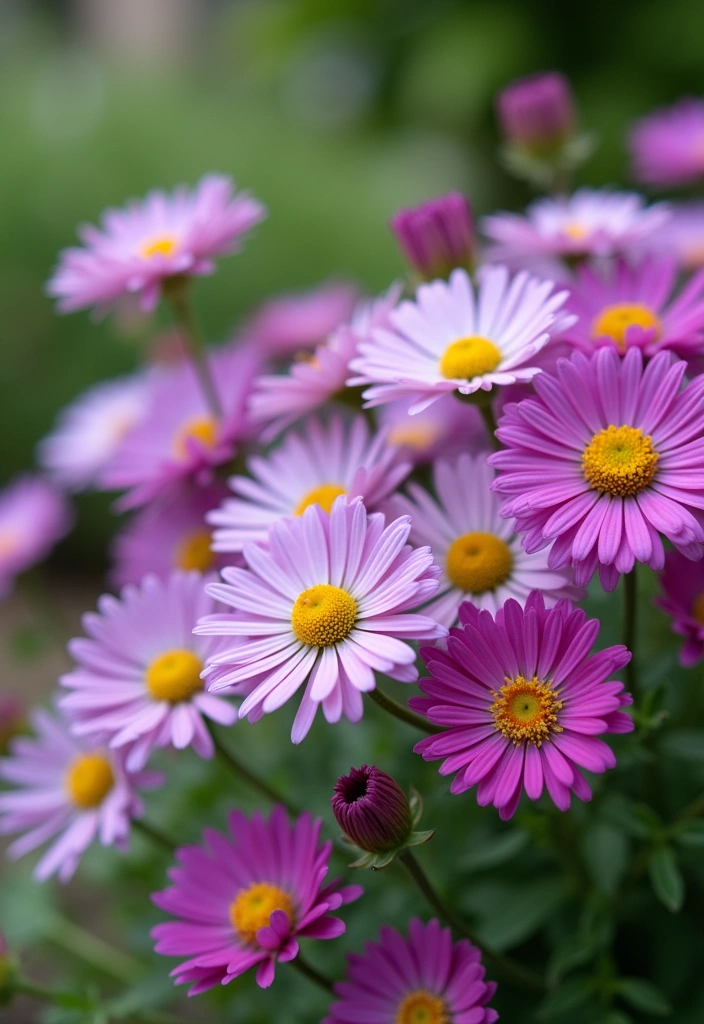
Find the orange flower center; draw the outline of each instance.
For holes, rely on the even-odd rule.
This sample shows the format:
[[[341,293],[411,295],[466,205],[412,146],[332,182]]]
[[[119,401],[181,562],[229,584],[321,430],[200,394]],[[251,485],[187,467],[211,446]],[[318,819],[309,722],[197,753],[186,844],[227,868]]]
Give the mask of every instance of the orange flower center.
[[[91,809],[100,805],[113,787],[115,782],[113,771],[110,762],[106,756],[98,752],[84,753],[74,758],[69,767],[65,781],[66,789],[74,804],[83,809]]]
[[[450,1018],[445,1000],[426,990],[418,990],[408,994],[399,1005],[395,1019],[394,1024],[450,1024]]]
[[[704,591],[694,600],[692,608],[692,616],[699,622],[704,625]]]
[[[206,528],[190,531],[181,539],[177,546],[175,561],[177,568],[186,571],[196,570],[204,572],[211,568],[215,560],[215,554],[211,550],[211,534]]]
[[[295,510],[294,515],[299,516],[309,507],[316,504],[320,506],[324,512],[329,514],[333,504],[337,497],[341,495],[346,495],[346,489],[336,484],[328,483],[330,484],[323,484],[309,491],[300,501]]]
[[[626,330],[632,326],[639,326],[645,329],[656,328],[655,339],[661,335],[662,325],[656,314],[647,305],[622,303],[606,307],[594,321],[592,327],[592,337],[596,338],[604,336],[610,337],[621,351],[625,350],[626,342]]]
[[[203,689],[203,682],[200,676],[203,666],[201,660],[193,651],[186,649],[172,649],[155,658],[147,668],[145,682],[150,695],[157,701],[167,701],[174,704],[189,700],[197,692]]]
[[[205,448],[211,448],[215,445],[217,438],[217,423],[211,416],[191,418],[180,426],[174,438],[173,447],[174,454],[180,459],[186,459],[189,455],[190,442],[194,440]]]
[[[230,917],[232,924],[242,941],[248,945],[257,946],[256,935],[260,928],[268,926],[271,914],[276,910],[283,910],[291,923],[294,919],[294,904],[290,894],[277,886],[265,882],[255,883],[240,891],[230,907]]]
[[[654,448],[651,435],[644,435],[641,429],[628,426],[609,425],[594,436],[582,455],[582,472],[591,488],[613,496],[634,497],[646,488],[654,478],[658,462],[658,455]]]
[[[504,541],[490,533],[484,532],[471,532],[461,536],[454,541],[448,551],[446,563],[446,572],[454,586],[468,593],[477,594],[495,589],[509,577],[513,563],[513,556],[508,546]]]
[[[526,741],[538,746],[553,733],[562,731],[562,727],[557,724],[557,715],[563,706],[563,702],[549,684],[535,677],[529,680],[520,675],[513,679],[507,679],[506,685],[502,686],[499,691],[494,693],[495,699],[489,710],[493,714],[497,731],[517,745]]]
[[[166,235],[158,236],[142,244],[139,250],[140,255],[146,259],[150,259],[155,256],[161,256],[168,257],[174,254],[178,246],[177,240],[174,236]]]
[[[357,602],[347,591],[329,584],[320,584],[303,591],[296,600],[292,612],[291,621],[293,631],[298,640],[307,645],[321,647],[333,646],[345,639],[353,629],[357,615]]]
[[[502,354],[495,344],[484,337],[472,335],[458,339],[450,344],[440,360],[440,373],[447,379],[465,379],[469,380],[493,371],[501,362]]]

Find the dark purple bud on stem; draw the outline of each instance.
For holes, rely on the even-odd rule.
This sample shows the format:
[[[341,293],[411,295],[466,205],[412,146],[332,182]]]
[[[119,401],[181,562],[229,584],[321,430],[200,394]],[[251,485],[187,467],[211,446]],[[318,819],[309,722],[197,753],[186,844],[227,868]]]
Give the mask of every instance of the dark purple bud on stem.
[[[451,193],[420,204],[417,208],[400,210],[390,221],[391,228],[411,268],[424,280],[448,277],[451,271],[459,266],[470,271],[476,262],[476,234],[471,206],[467,198],[459,193]]]
[[[351,768],[349,775],[338,778],[331,802],[336,819],[343,832],[361,849],[370,853],[382,854],[404,845],[412,832],[413,822],[410,804],[402,789],[388,774],[373,766],[362,765],[359,769]]]
[[[507,141],[536,153],[547,153],[560,147],[574,131],[576,119],[575,106],[569,81],[559,72],[541,72],[513,82],[499,93],[496,100],[497,113],[501,129]]]

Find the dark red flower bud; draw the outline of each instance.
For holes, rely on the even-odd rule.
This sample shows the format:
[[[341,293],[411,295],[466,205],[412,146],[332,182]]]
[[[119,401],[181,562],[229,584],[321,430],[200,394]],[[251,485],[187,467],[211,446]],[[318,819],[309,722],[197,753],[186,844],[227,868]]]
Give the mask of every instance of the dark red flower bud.
[[[404,845],[413,830],[413,818],[409,801],[401,788],[388,774],[373,766],[362,765],[359,769],[351,768],[349,775],[338,778],[331,802],[336,819],[343,832],[362,850],[378,854],[388,852]]]

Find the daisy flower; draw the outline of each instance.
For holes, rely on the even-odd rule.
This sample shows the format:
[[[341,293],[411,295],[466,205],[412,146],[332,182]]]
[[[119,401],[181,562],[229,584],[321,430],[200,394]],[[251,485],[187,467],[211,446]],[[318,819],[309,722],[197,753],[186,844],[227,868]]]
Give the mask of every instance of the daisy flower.
[[[405,640],[440,637],[447,632],[428,616],[410,612],[436,592],[438,570],[427,547],[414,550],[407,544],[411,524],[406,516],[387,524],[380,513],[368,514],[360,499],[349,503],[341,496],[335,501],[329,516],[317,505],[310,506],[300,517],[282,520],[271,527],[266,547],[248,543],[243,552],[247,568],[226,568],[221,572],[225,583],[207,586],[210,596],[236,610],[237,616],[212,615],[197,627],[197,634],[233,638],[238,645],[212,655],[204,673],[210,691],[250,692],[238,713],[254,720],[279,708],[305,684],[305,690],[292,729],[292,741],[297,744],[307,735],[320,704],[327,722],[338,722],[343,715],[356,723],[363,715],[362,694],[375,688],[375,670],[405,682],[416,681],[415,652]]]
[[[548,610],[540,592],[532,592],[524,609],[512,598],[494,616],[466,601],[460,608],[460,627],[451,631],[445,650],[430,647],[420,650],[430,676],[418,682],[426,697],[412,698],[408,704],[432,722],[446,727],[445,731],[422,740],[413,748],[427,760],[443,760],[440,775],[456,773],[450,791],[458,795],[477,785],[477,802],[481,807],[492,803],[505,821],[514,815],[524,789],[530,800],[539,800],[544,788],[561,812],[569,809],[572,792],[583,801],[592,797],[581,769],[600,774],[616,765],[615,755],[599,734],[631,732],[634,721],[620,709],[633,701],[621,682],[607,678],[630,662],[630,653],[621,645],[590,655],[601,624],[565,600]]]
[[[454,943],[450,929],[433,920],[425,924],[415,917],[410,923],[407,939],[388,925],[381,929],[379,941],[366,943],[363,955],[348,954],[347,980],[334,984],[334,992],[340,1001],[333,1004],[322,1024],[348,1024],[366,1021],[376,1024],[491,1024],[499,1019],[498,1013],[486,1006],[496,991],[495,982],[486,982],[479,949],[466,940]]]
[[[701,510],[704,506],[704,427],[701,414],[704,379],[700,377],[680,388],[687,364],[666,352],[658,353],[643,370],[643,357],[639,348],[629,348],[622,360],[614,347],[600,348],[590,359],[578,352],[569,360],[560,360],[555,377],[544,374],[535,381],[536,396],[507,407],[496,435],[507,448],[490,456],[489,462],[500,470],[492,487],[507,498],[501,515],[515,518],[517,531],[527,533],[523,540],[525,551],[534,552],[551,545],[547,564],[553,569],[573,564],[577,585],[587,585],[598,565],[602,586],[608,591],[614,590],[620,574],[630,572],[636,560],[658,571],[665,564],[661,533],[689,558],[700,559],[704,553],[704,533]]]
[[[575,324],[565,332],[565,340],[588,354],[596,347],[613,344],[622,354],[630,346],[640,347],[647,357],[662,349],[670,349],[684,359],[703,347],[704,335],[704,273],[695,275],[676,298],[677,262],[670,258],[647,258],[634,267],[622,259],[609,269],[599,272],[587,266],[578,269],[566,307],[578,317]]]
[[[117,535],[112,544],[113,567],[110,578],[118,588],[130,583],[138,584],[146,574],[153,574],[165,582],[175,570],[207,572],[233,562],[211,551],[211,531],[205,520],[206,514],[218,506],[228,492],[224,485],[216,484],[204,488],[180,487],[165,497],[150,504],[136,514],[130,523]]]
[[[232,457],[238,444],[252,433],[245,409],[246,400],[260,360],[253,348],[230,345],[210,352],[208,358],[212,378],[223,412],[223,420],[216,420],[211,413],[190,359],[173,368],[164,368],[151,381],[147,411],[138,424],[124,439],[101,478],[101,485],[107,489],[131,488],[116,504],[120,510],[134,508],[151,501],[189,478],[202,486],[212,482],[214,469]]]
[[[59,311],[63,313],[93,306],[101,314],[124,294],[137,293],[144,311],[151,311],[158,303],[164,282],[173,277],[208,275],[213,272],[215,258],[235,252],[241,247],[243,235],[265,217],[265,207],[246,193],[235,195],[233,182],[225,176],[211,174],[203,177],[193,191],[181,186],[169,194],[156,189],[141,201],[133,200],[123,209],[108,209],[103,215],[101,229],[87,224],[78,231],[83,247],[66,249],[60,255],[58,265],[47,286],[48,294],[57,299]]]
[[[286,375],[262,375],[256,382],[250,402],[250,412],[254,422],[266,425],[261,438],[266,441],[275,437],[298,418],[319,408],[345,392],[351,359],[356,355],[360,340],[368,336],[373,329],[386,323],[390,311],[397,302],[402,287],[396,283],[380,298],[359,305],[350,324],[341,326],[324,342],[317,346],[311,357],[294,362]]]
[[[670,255],[677,260],[679,267],[687,272],[701,269],[704,265],[704,202],[696,201],[671,205],[672,216],[663,227],[648,238],[642,249],[647,253]]]
[[[236,709],[226,701],[204,692],[201,675],[206,659],[223,645],[211,639],[193,636],[192,629],[200,617],[213,613],[217,607],[205,592],[201,573],[174,572],[166,582],[148,575],[139,587],[127,585],[118,598],[103,594],[98,603],[98,613],[87,613],[82,620],[87,637],[70,640],[68,650],[78,667],[60,678],[60,683],[71,692],[62,697],[59,705],[73,723],[75,735],[95,738],[115,749],[128,748],[126,764],[131,771],[143,768],[153,748],[172,746],[179,750],[191,746],[203,758],[212,758],[215,749],[204,720],[209,719],[230,726],[237,718]]]
[[[67,534],[72,524],[72,514],[64,497],[52,484],[37,476],[27,474],[12,481],[4,490],[0,490],[0,599],[11,592],[16,577],[46,557],[57,542]]]
[[[685,667],[691,667],[701,661],[704,656],[704,559],[694,563],[676,550],[666,552],[664,568],[660,576],[663,594],[655,599],[655,604],[672,618],[672,631],[685,638],[679,653],[680,663]]]
[[[388,445],[385,432],[378,432],[373,438],[362,414],[348,424],[338,415],[326,424],[317,419],[309,418],[301,434],[288,434],[283,444],[267,457],[256,456],[248,460],[249,477],[233,476],[228,483],[238,498],[226,500],[221,507],[208,515],[208,522],[217,527],[213,536],[213,549],[220,552],[238,552],[250,541],[265,540],[270,526],[285,516],[301,516],[308,506],[316,504],[329,513],[336,498],[344,494],[350,499],[361,495],[367,508],[373,510],[395,490],[411,469],[410,464],[399,460],[398,450]]]
[[[237,810],[229,813],[229,837],[210,829],[205,831],[203,845],[184,847],[175,852],[179,865],[168,872],[173,886],[152,896],[153,903],[179,920],[159,924],[152,930],[156,952],[167,956],[190,957],[170,972],[176,984],[193,983],[188,995],[197,995],[219,984],[226,984],[255,966],[257,985],[267,989],[274,981],[276,962],[291,962],[299,953],[298,938],[334,939],[345,932],[345,924],[331,913],[343,905],[359,898],[364,890],[358,886],[342,886],[339,877],[324,885],[333,843],[320,843],[321,820],[314,821],[306,811],[291,826],[282,807],[277,804],[267,822],[258,811],[250,819]]]
[[[469,451],[475,452],[488,448],[489,444],[485,426],[479,410],[471,404],[457,401],[454,395],[446,395],[419,413],[411,415],[408,410],[414,403],[414,399],[400,400],[378,408],[377,412],[379,427],[387,432],[388,443],[399,448],[403,456],[416,465],[430,462],[439,457],[448,457]]]
[[[38,457],[41,466],[58,485],[73,491],[80,491],[95,485],[102,472],[106,469],[124,437],[137,425],[147,409],[148,383],[146,375],[141,374],[102,383],[89,389],[61,413],[55,430],[39,444]]]
[[[481,269],[477,289],[464,269],[453,270],[448,282],[439,280],[419,286],[414,301],[403,301],[388,315],[389,325],[372,330],[370,337],[359,343],[359,355],[349,364],[357,376],[347,381],[351,385],[372,385],[363,393],[369,407],[409,397],[415,400],[408,411],[418,413],[451,391],[464,395],[490,391],[494,386],[530,381],[540,370],[533,364],[536,355],[554,335],[572,323],[573,318],[559,312],[568,295],[565,291],[555,293],[553,283],[532,277],[523,271],[511,278],[506,267],[492,266]]]
[[[329,281],[311,290],[277,296],[261,306],[243,327],[242,334],[269,355],[289,357],[312,348],[321,343],[339,326],[347,321],[352,315],[357,298],[357,291],[350,283],[341,281]]]
[[[143,814],[143,803],[135,790],[139,788],[155,788],[163,783],[163,777],[154,773],[130,773],[125,771],[122,756],[95,744],[89,744],[71,735],[67,722],[39,708],[30,716],[36,737],[18,737],[11,743],[11,756],[0,760],[0,777],[19,788],[0,794],[0,834],[25,833],[8,847],[7,856],[17,859],[51,840],[55,840],[36,866],[34,876],[40,882],[56,873],[62,882],[68,881],[74,873],[84,851],[97,839],[103,845],[127,849],[131,820]]]
[[[581,189],[568,197],[542,198],[531,203],[524,216],[511,213],[500,213],[483,219],[483,231],[496,246],[491,253],[491,259],[502,260],[530,259],[555,256],[572,259],[593,256],[609,256],[626,253],[641,245],[651,234],[664,225],[669,217],[668,207],[661,203],[646,207],[643,198],[636,193]]]
[[[660,109],[637,121],[631,132],[629,143],[634,177],[643,183],[659,187],[679,186],[701,181],[704,177],[704,100],[696,98],[683,98],[670,107]]]
[[[510,596],[523,605],[534,588],[542,591],[549,607],[565,596],[577,600],[585,595],[572,585],[571,570],[549,570],[545,551],[528,554],[523,550],[513,522],[500,516],[500,499],[490,492],[495,473],[487,462],[486,453],[475,456],[463,454],[454,462],[440,461],[435,464],[433,473],[437,502],[419,484],[411,483],[408,488],[410,497],[397,496],[391,506],[395,514],[407,514],[411,519],[410,542],[415,545],[429,545],[436,561],[443,567],[438,594],[424,610],[447,628],[456,623],[459,605],[468,598],[479,608],[495,613]]]

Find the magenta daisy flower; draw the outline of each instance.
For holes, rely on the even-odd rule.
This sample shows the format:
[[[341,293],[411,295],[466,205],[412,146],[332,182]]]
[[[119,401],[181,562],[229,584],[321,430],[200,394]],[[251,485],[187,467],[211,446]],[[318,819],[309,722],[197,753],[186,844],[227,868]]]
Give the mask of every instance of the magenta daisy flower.
[[[166,582],[148,575],[139,587],[125,586],[119,599],[107,594],[98,601],[98,613],[86,613],[82,623],[89,638],[74,638],[67,647],[78,667],[61,677],[60,683],[71,692],[60,699],[61,709],[72,719],[75,735],[95,738],[115,749],[128,747],[126,765],[131,771],[142,768],[153,748],[172,746],[179,750],[191,745],[201,757],[212,758],[215,749],[204,719],[230,726],[237,718],[236,709],[226,701],[204,692],[201,674],[207,658],[223,646],[212,638],[193,636],[192,629],[200,617],[214,613],[216,604],[205,592],[202,574],[174,572]]]
[[[700,559],[704,553],[704,429],[701,412],[704,379],[700,377],[680,388],[687,364],[664,351],[653,357],[644,370],[641,350],[631,347],[621,360],[615,348],[600,348],[590,359],[578,352],[569,360],[559,360],[555,377],[544,374],[535,381],[536,396],[507,407],[496,434],[506,447],[488,459],[500,471],[492,487],[508,498],[501,510],[504,516],[515,518],[517,531],[526,533],[523,543],[529,553],[552,545],[547,562],[552,569],[573,564],[577,585],[585,586],[598,566],[603,588],[614,590],[620,574],[630,572],[637,560],[659,571],[665,562],[661,533],[689,558]]]
[[[410,463],[400,461],[397,450],[388,444],[385,432],[379,432],[372,438],[364,416],[360,414],[348,424],[338,415],[326,423],[310,418],[300,434],[289,434],[281,446],[266,457],[257,456],[248,460],[249,477],[235,476],[228,482],[238,498],[225,500],[221,508],[208,514],[208,521],[216,527],[213,537],[213,549],[220,552],[240,552],[247,542],[266,539],[270,526],[284,517],[299,516],[311,505],[316,504],[329,513],[336,498],[344,494],[350,499],[361,495],[367,508],[373,510],[394,491],[410,471]]]
[[[665,224],[669,217],[669,209],[661,203],[646,207],[642,197],[635,193],[581,189],[568,197],[543,198],[531,203],[524,216],[511,213],[500,213],[483,219],[483,231],[496,246],[491,253],[491,259],[512,261],[554,256],[566,258],[580,258],[588,256],[610,256],[629,252],[638,247],[654,232]]]
[[[216,484],[205,488],[179,487],[172,493],[140,510],[131,521],[115,538],[112,545],[113,568],[110,576],[117,588],[129,583],[139,584],[145,575],[154,574],[165,582],[174,570],[207,572],[232,563],[233,559],[226,559],[211,551],[211,531],[205,520],[206,514],[218,506],[228,492],[224,485]]]
[[[231,458],[238,444],[252,432],[245,408],[252,381],[261,361],[252,347],[229,346],[211,351],[208,358],[212,377],[223,412],[223,419],[215,420],[208,406],[192,363],[186,360],[176,367],[161,370],[151,381],[147,413],[124,439],[101,478],[102,485],[107,489],[131,488],[117,503],[120,510],[138,507],[162,495],[174,486],[190,478],[200,485],[212,483],[214,469]]]
[[[696,98],[683,98],[670,107],[659,109],[636,122],[629,139],[634,177],[643,183],[660,187],[685,185],[704,179],[704,100]]]
[[[380,513],[368,514],[360,499],[349,503],[341,496],[335,500],[329,516],[317,505],[310,506],[301,517],[281,520],[271,527],[266,547],[248,543],[243,552],[248,569],[228,568],[222,570],[223,584],[209,584],[208,594],[237,611],[235,616],[210,615],[195,630],[202,635],[233,638],[236,645],[212,656],[204,674],[210,691],[249,692],[238,713],[254,720],[281,707],[305,684],[305,690],[292,729],[292,741],[297,744],[307,735],[320,704],[327,722],[338,722],[343,715],[356,723],[363,715],[362,694],[375,688],[375,670],[408,683],[416,680],[415,651],[405,640],[441,637],[446,631],[428,616],[411,612],[436,592],[438,570],[427,547],[414,550],[406,544],[411,526],[406,516],[387,524]]]
[[[265,207],[246,193],[235,195],[233,182],[228,177],[210,174],[205,176],[192,191],[180,186],[171,195],[156,189],[141,201],[134,200],[122,209],[109,209],[103,214],[101,229],[87,225],[78,230],[83,248],[70,248],[61,253],[56,270],[47,287],[48,294],[57,298],[59,312],[67,312],[93,306],[101,314],[125,293],[138,293],[144,310],[152,310],[158,302],[164,281],[174,277],[207,275],[213,272],[215,258],[235,252],[240,248],[243,235],[265,217]]]
[[[682,358],[690,357],[703,347],[704,335],[704,273],[694,276],[678,296],[674,296],[677,274],[676,260],[647,258],[635,267],[620,259],[610,270],[599,272],[587,266],[580,267],[566,307],[577,316],[577,321],[565,334],[565,339],[590,355],[595,346],[614,345],[622,353],[630,346],[640,347],[648,357],[663,349],[670,349]]]
[[[473,405],[456,400],[455,395],[446,395],[419,413],[411,415],[408,410],[415,403],[414,399],[400,400],[378,408],[378,419],[381,429],[387,432],[388,443],[399,448],[403,456],[416,464],[427,463],[439,457],[448,458],[466,452],[476,452],[488,448],[487,433],[479,410]]]
[[[274,981],[276,962],[289,962],[299,954],[298,938],[334,939],[345,932],[345,924],[331,913],[343,905],[359,898],[364,890],[358,886],[341,886],[342,879],[334,879],[324,886],[333,843],[320,843],[321,820],[314,821],[307,811],[291,825],[282,806],[276,806],[267,822],[258,811],[249,819],[239,811],[232,811],[228,818],[230,837],[209,829],[204,833],[204,845],[184,847],[175,852],[180,865],[168,871],[174,886],[152,896],[153,903],[179,920],[159,924],[152,930],[156,952],[167,956],[190,957],[170,972],[178,984],[193,983],[188,995],[196,995],[219,984],[226,984],[255,966],[257,985],[266,989]]]
[[[524,609],[512,598],[494,616],[466,601],[460,608],[460,628],[451,630],[446,649],[428,648],[420,650],[431,676],[418,681],[426,696],[410,699],[409,705],[446,731],[421,740],[413,749],[427,760],[442,760],[441,775],[456,773],[450,792],[460,794],[477,785],[477,801],[482,807],[492,803],[505,821],[516,812],[523,789],[531,800],[538,800],[545,788],[560,811],[569,809],[572,792],[583,801],[592,797],[581,769],[600,774],[616,765],[615,755],[599,734],[630,732],[634,722],[621,708],[633,702],[619,681],[607,678],[625,666],[632,656],[624,646],[614,646],[593,655],[589,654],[599,632],[599,620],[588,620],[581,609],[572,610],[567,599],[547,610],[541,593],[532,592]]]
[[[323,342],[339,326],[347,321],[352,315],[357,298],[357,290],[351,284],[341,281],[329,281],[311,290],[277,296],[261,306],[243,327],[242,334],[271,356],[291,356],[308,350]]]
[[[73,519],[70,509],[63,495],[53,485],[39,477],[27,474],[12,481],[5,489],[0,491],[0,599],[11,592],[16,577],[47,557],[53,547],[70,529]]]
[[[418,286],[415,301],[403,301],[389,315],[389,326],[373,329],[369,338],[359,343],[359,354],[349,365],[357,375],[349,380],[350,385],[371,385],[363,394],[369,407],[409,397],[415,399],[409,413],[419,412],[452,391],[464,396],[503,385],[530,381],[539,371],[533,360],[550,339],[573,321],[559,310],[567,298],[566,291],[555,293],[553,282],[539,280],[522,271],[511,279],[506,267],[492,266],[481,269],[476,290],[468,274],[462,269],[453,270],[448,282],[439,280]]]
[[[577,601],[585,595],[573,586],[571,570],[549,570],[547,552],[525,553],[512,521],[500,516],[500,499],[491,492],[494,472],[487,462],[487,453],[475,456],[463,454],[455,462],[441,461],[435,464],[433,473],[437,502],[419,484],[411,483],[408,488],[410,497],[399,496],[393,500],[392,507],[395,513],[408,515],[411,519],[410,542],[415,545],[429,545],[435,559],[443,568],[438,594],[423,610],[448,628],[456,623],[460,604],[467,598],[479,608],[495,612],[511,596],[523,606],[532,590],[541,590],[549,607],[566,596]]]
[[[340,1001],[333,1004],[322,1024],[358,1024],[363,1021],[372,1024],[491,1024],[499,1019],[498,1013],[486,1006],[496,991],[496,983],[486,981],[480,950],[465,939],[454,944],[450,928],[442,928],[437,919],[424,924],[415,917],[410,923],[407,939],[389,926],[382,927],[379,941],[366,943],[363,955],[350,954],[347,980],[335,984],[334,990]]]
[[[401,290],[400,285],[392,285],[386,294],[372,302],[360,303],[350,324],[341,326],[324,342],[317,346],[311,357],[293,363],[288,373],[283,375],[264,375],[257,380],[249,406],[253,421],[267,425],[262,435],[264,440],[270,440],[301,416],[314,411],[345,391],[351,360],[357,353],[360,340],[367,337],[374,328],[387,323],[388,314],[396,303]]]
[[[7,854],[12,859],[18,858],[51,840],[55,840],[36,866],[34,876],[41,882],[56,873],[62,882],[68,881],[74,873],[84,851],[97,839],[103,845],[127,849],[131,820],[143,814],[143,803],[135,790],[139,788],[154,788],[162,784],[163,776],[153,773],[129,773],[125,771],[122,756],[94,744],[87,744],[70,734],[67,722],[39,708],[30,718],[37,737],[18,737],[11,743],[11,756],[0,760],[0,777],[19,788],[0,794],[0,834],[25,833],[8,847]]]
[[[676,550],[666,552],[664,568],[660,576],[663,594],[655,599],[655,604],[671,617],[673,631],[686,639],[679,651],[680,663],[685,667],[690,667],[701,661],[704,656],[704,560],[693,562]]]
[[[87,391],[61,413],[55,430],[39,444],[38,455],[40,464],[57,484],[72,491],[79,491],[95,485],[122,441],[137,424],[146,412],[148,396],[148,378],[144,375],[136,375],[98,384]]]

